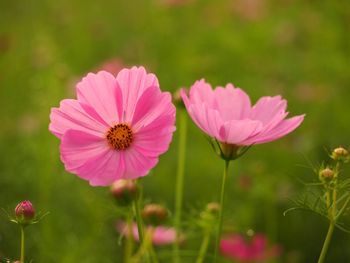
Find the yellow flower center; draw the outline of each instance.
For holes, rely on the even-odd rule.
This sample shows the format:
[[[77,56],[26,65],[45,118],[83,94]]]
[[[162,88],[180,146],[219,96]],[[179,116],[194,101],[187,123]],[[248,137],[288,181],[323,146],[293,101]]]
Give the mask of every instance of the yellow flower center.
[[[113,126],[108,130],[106,137],[108,142],[108,143],[113,149],[118,150],[126,150],[131,144],[133,140],[133,134],[131,129],[128,124],[118,124]]]

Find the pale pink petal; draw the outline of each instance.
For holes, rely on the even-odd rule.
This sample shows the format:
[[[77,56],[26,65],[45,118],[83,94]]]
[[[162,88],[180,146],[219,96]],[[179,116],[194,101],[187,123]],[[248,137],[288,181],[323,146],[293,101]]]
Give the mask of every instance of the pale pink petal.
[[[96,74],[90,73],[85,77],[77,85],[77,93],[78,101],[91,106],[100,116],[104,121],[110,125],[120,120],[120,111],[122,106],[121,101],[122,101],[120,89],[118,87],[115,77],[109,73],[105,71],[101,71]]]
[[[109,150],[105,139],[82,131],[76,130],[68,130],[63,135],[60,147],[61,160],[62,160],[65,166],[66,170],[72,172],[76,172],[78,168],[84,165],[86,161],[102,155]],[[88,176],[83,178],[86,179],[90,178],[92,176]]]
[[[215,99],[214,93],[210,84],[206,83],[204,79],[195,82],[191,87],[189,94],[190,99],[192,104],[200,104],[204,103],[209,107],[213,107],[216,102]]]
[[[176,230],[173,228],[159,226],[154,229],[153,234],[152,240],[154,245],[164,245],[173,244],[176,240]]]
[[[251,105],[250,100],[247,94],[242,90],[238,88],[234,88],[233,84],[227,84],[225,88],[218,87],[214,90],[217,106],[221,116],[224,121],[244,119],[248,118],[250,114],[251,109]]]
[[[130,69],[124,69],[119,72],[117,76],[117,81],[122,91],[124,108],[123,109],[123,122],[131,122],[136,106],[137,102],[144,91],[148,88],[152,86],[159,88],[159,84],[157,79],[155,75],[147,73],[143,67],[133,67]]]
[[[152,168],[158,163],[158,158],[156,157],[148,157],[139,152],[135,147],[131,147],[125,151],[124,157],[125,165],[125,170],[124,179],[133,179],[147,175]]]
[[[62,100],[59,108],[53,108],[51,109],[49,130],[60,139],[63,135],[68,129],[73,129],[83,131],[94,135],[99,137],[103,137],[108,128],[102,123],[97,119],[93,118],[88,112],[87,113],[78,101],[70,99]]]
[[[148,234],[152,234],[152,241],[153,245],[159,246],[160,245],[167,245],[172,244],[175,242],[176,238],[176,230],[173,228],[169,227],[157,226],[158,227],[147,226],[146,229],[146,233]],[[120,222],[117,222],[116,227],[118,231],[121,235],[127,235],[128,231],[128,227],[126,223],[122,221],[118,221]],[[139,237],[137,224],[133,222],[132,227],[132,236],[135,241],[139,241]]]
[[[206,133],[210,136],[219,139],[219,132],[220,128],[223,124],[223,122],[218,111],[213,109],[207,108],[205,104],[201,104],[193,104],[191,105],[189,110],[188,111],[190,115],[196,124]]]
[[[268,142],[276,140],[295,130],[302,122],[304,118],[305,115],[300,115],[282,121],[272,130],[271,130],[266,134],[260,135],[260,134],[251,140],[250,143],[257,144],[265,143]]]
[[[219,134],[220,135],[219,140],[221,141],[229,144],[244,145],[246,145],[242,143],[249,137],[259,133],[262,128],[262,125],[260,121],[255,121],[247,119],[246,120],[242,120],[236,121],[238,120],[228,121],[226,122],[221,126]]]
[[[281,98],[281,96],[276,96],[274,97],[263,97],[259,99],[257,103],[253,106],[251,113],[250,118],[255,120],[259,120],[265,125],[270,122],[270,121],[276,114],[283,113],[285,112],[287,105],[287,101]]]

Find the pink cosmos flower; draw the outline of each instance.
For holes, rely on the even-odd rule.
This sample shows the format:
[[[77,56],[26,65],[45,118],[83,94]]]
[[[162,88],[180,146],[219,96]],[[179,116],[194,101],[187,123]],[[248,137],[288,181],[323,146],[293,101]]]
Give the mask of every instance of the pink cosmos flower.
[[[147,226],[145,231],[149,234],[152,234],[152,243],[155,245],[168,245],[173,244],[176,240],[176,231],[174,228],[161,226],[154,227],[152,226]],[[118,231],[119,232],[123,235],[126,235],[128,230],[127,231],[127,226],[125,222],[118,222],[116,226]],[[133,239],[137,241],[139,241],[138,229],[136,223],[133,223],[132,228]],[[184,237],[180,235],[180,240],[184,240]]]
[[[183,89],[181,93],[182,98],[189,114],[198,127],[210,136],[225,144],[241,146],[265,143],[275,140],[291,132],[299,126],[304,119],[304,115],[301,115],[286,119],[288,112],[286,112],[287,102],[279,96],[271,97],[261,97],[253,107],[249,97],[245,92],[239,88],[235,88],[232,84],[227,84],[226,87],[217,87],[214,91],[211,86],[202,79],[195,82],[191,88],[188,96]]]
[[[118,179],[134,179],[145,175],[157,164],[159,155],[167,151],[175,128],[175,107],[171,102],[171,95],[167,92],[161,92],[157,78],[154,74],[148,74],[143,67],[134,68],[121,70],[116,77],[105,71],[101,71],[96,74],[90,73],[77,84],[77,99],[66,99],[60,102],[60,108],[52,108],[50,118],[49,130],[61,140],[60,155],[67,171],[74,173],[94,186],[103,186],[108,185]]]
[[[242,236],[237,234],[233,234],[221,240],[220,247],[221,253],[226,257],[231,259],[235,261],[237,260],[240,262],[260,262],[277,257],[281,254],[281,247],[277,245],[270,247],[269,248],[266,236],[262,234],[258,234],[254,235],[250,241],[246,241],[246,239]]]

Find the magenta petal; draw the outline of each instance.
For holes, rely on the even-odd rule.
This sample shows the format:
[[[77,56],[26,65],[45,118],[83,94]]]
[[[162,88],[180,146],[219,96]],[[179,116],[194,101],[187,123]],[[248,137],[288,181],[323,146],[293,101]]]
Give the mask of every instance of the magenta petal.
[[[124,178],[124,172],[125,170],[123,158],[123,153],[119,152],[109,149],[104,152],[104,153],[100,155],[95,158],[89,160],[82,166],[77,170],[77,174],[84,178],[88,178],[90,185],[95,186],[106,186],[112,184],[116,180]]]
[[[139,152],[146,156],[152,157],[156,157],[168,150],[170,142],[171,142],[173,133],[175,131],[174,120],[173,116],[166,115],[159,117],[155,120],[149,125],[140,129],[135,135],[135,139],[134,144]]]
[[[63,134],[69,129],[80,130],[94,135],[100,137],[104,136],[105,131],[106,133],[107,127],[97,120],[90,116],[76,100],[67,99],[60,102],[60,108],[53,108],[51,109],[49,130],[59,138],[62,138]]]
[[[105,71],[101,71],[96,74],[90,73],[85,77],[77,85],[77,91],[78,101],[89,105],[96,110],[96,111],[104,121],[110,125],[114,123],[119,121],[118,116],[119,116],[117,104],[120,104],[118,100],[117,82],[114,76],[109,73]]]
[[[155,75],[147,73],[143,67],[133,67],[130,69],[124,69],[118,73],[117,77],[117,81],[121,89],[123,97],[123,122],[131,122],[135,109],[137,102],[142,95],[144,91],[148,88],[153,86],[159,88],[159,84],[157,79]]]
[[[139,99],[137,103],[131,123],[133,127],[133,129],[137,132],[142,126],[146,126],[157,118],[161,115],[171,115],[175,123],[175,107],[171,103],[171,97],[170,93],[166,92],[161,93],[158,87],[152,86],[147,88]]]
[[[127,179],[134,179],[138,177],[147,175],[152,168],[157,164],[158,160],[158,158],[152,157],[146,157],[146,156],[142,154],[134,148],[131,148],[126,151],[124,156],[125,160],[125,174],[124,178]]]
[[[110,149],[106,147],[106,143],[105,139],[96,136],[82,131],[74,130],[67,130],[63,136],[60,147],[61,159],[65,165],[65,169],[71,172],[76,172],[78,168],[85,164],[86,160],[92,159],[105,153],[105,152]],[[88,179],[90,177],[84,177],[84,179]]]

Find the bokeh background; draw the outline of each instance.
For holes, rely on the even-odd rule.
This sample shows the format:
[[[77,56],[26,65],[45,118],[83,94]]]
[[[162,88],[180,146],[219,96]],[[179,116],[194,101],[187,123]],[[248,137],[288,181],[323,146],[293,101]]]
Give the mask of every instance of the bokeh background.
[[[247,91],[254,102],[261,96],[280,94],[288,100],[291,115],[306,113],[305,121],[295,132],[276,142],[255,146],[242,158],[232,164],[229,177],[224,225],[232,231],[243,233],[249,229],[267,234],[271,242],[283,246],[282,257],[275,262],[316,262],[327,228],[327,221],[309,212],[294,212],[283,217],[283,211],[293,206],[291,199],[296,199],[306,188],[297,179],[316,180],[311,163],[316,164],[327,158],[327,150],[340,145],[348,148],[350,141],[350,1],[332,1],[292,0],[147,0],[141,1],[119,0],[81,1],[24,0],[20,1],[0,1],[0,206],[11,212],[19,200],[31,199],[36,209],[51,212],[41,223],[28,229],[27,256],[37,262],[64,263],[77,262],[94,263],[120,262],[121,249],[114,226],[119,212],[106,188],[92,188],[87,183],[64,171],[58,152],[59,141],[48,130],[50,108],[58,106],[61,99],[75,97],[75,83],[88,72],[106,69],[116,74],[123,66],[142,65],[158,76],[162,90],[174,91],[183,86],[188,87],[196,80],[203,77],[215,86],[231,82]],[[218,200],[223,162],[215,156],[201,131],[189,120],[186,166],[184,213],[187,221],[191,223],[208,202]],[[178,135],[176,132],[169,151],[163,155],[159,164],[150,175],[142,180],[145,197],[150,201],[162,203],[173,211]],[[14,259],[19,257],[19,228],[0,214],[0,255]],[[336,229],[329,253],[328,262],[350,262],[350,235]],[[200,229],[191,228],[184,250],[198,250],[201,233]],[[170,248],[160,248],[164,262],[170,262]],[[182,262],[194,262],[194,258],[186,257]],[[342,220],[350,226],[349,214]],[[350,176],[350,169],[344,169],[344,176]]]

